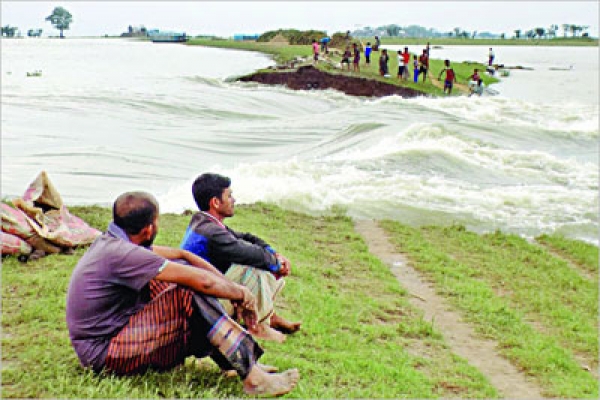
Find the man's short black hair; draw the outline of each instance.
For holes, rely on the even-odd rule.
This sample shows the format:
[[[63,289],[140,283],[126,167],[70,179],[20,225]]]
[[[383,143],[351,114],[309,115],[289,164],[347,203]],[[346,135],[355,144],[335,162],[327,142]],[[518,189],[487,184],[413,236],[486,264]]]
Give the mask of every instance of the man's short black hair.
[[[150,194],[145,192],[127,192],[119,196],[115,201],[113,207],[113,222],[128,234],[133,235],[137,234],[145,227],[153,223],[159,211],[157,200]]]
[[[214,196],[222,200],[223,191],[231,186],[231,180],[227,177],[212,173],[205,173],[196,178],[192,186],[193,197],[197,205],[201,211],[208,211],[210,201]]]

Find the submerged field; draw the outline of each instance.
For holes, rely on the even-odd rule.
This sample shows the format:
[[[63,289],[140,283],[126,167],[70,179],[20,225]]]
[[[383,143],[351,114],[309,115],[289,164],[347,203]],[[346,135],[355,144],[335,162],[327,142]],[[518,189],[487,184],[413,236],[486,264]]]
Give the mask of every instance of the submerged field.
[[[364,238],[356,232],[353,220],[335,213],[326,217],[313,217],[284,210],[272,205],[260,204],[240,207],[229,223],[234,229],[253,232],[264,238],[293,262],[292,274],[277,304],[285,317],[304,321],[302,330],[282,344],[265,342],[263,362],[283,368],[297,367],[302,375],[298,387],[286,397],[315,398],[424,398],[447,397],[494,398],[503,396],[484,374],[454,352],[434,322],[425,320],[421,311],[410,303],[411,297],[384,262],[369,253]],[[591,245],[554,236],[541,236],[535,244],[501,232],[480,236],[458,227],[409,227],[396,222],[381,223],[392,242],[478,332],[483,337],[497,342],[497,351],[519,369],[547,397],[597,398],[598,338],[598,249]],[[3,259],[2,278],[2,392],[4,398],[57,398],[61,397],[154,398],[244,397],[238,380],[223,377],[215,365],[189,359],[185,366],[166,373],[151,372],[139,377],[98,376],[81,368],[70,345],[65,320],[65,295],[71,271],[85,250],[80,248],[75,255],[55,255],[22,265],[13,258]],[[156,244],[178,246],[190,217],[164,213]],[[70,210],[103,231],[110,220],[110,209],[97,207],[75,207]]]

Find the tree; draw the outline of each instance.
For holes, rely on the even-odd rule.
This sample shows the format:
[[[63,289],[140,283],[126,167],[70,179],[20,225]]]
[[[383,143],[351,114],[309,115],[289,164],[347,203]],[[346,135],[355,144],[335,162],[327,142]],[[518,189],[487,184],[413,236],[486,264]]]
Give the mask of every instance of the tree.
[[[519,39],[521,35],[521,31],[522,30],[518,29],[514,31],[515,35],[515,38],[518,39]]]
[[[13,37],[15,36],[18,29],[17,27],[12,27],[9,25],[7,25],[1,28],[1,30],[2,36]]]
[[[554,24],[552,24],[548,29],[548,36],[551,37],[555,38],[556,37],[556,33],[558,29],[558,25]]]
[[[63,31],[68,30],[70,25],[73,21],[72,16],[67,10],[62,7],[56,7],[51,15],[46,18],[46,21],[50,21],[53,26],[60,31],[60,38],[64,38]]]
[[[562,24],[564,38],[565,37],[566,39],[567,35],[567,34],[570,28],[570,24]]]
[[[545,29],[540,27],[536,27],[538,28],[535,28],[535,33],[540,39],[544,37],[545,35]]]
[[[572,37],[576,37],[578,32],[582,31],[586,28],[585,27],[573,24],[572,24],[568,26],[570,27],[569,28],[572,33]]]
[[[27,32],[27,36],[32,37],[40,37],[42,33],[42,29],[29,29]]]

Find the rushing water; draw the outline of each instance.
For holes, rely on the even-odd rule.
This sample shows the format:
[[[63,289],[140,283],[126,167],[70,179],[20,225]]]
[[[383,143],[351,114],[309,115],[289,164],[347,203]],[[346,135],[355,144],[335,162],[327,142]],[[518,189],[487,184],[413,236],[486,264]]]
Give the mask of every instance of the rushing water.
[[[339,205],[354,217],[390,218],[416,224],[458,222],[480,231],[500,229],[528,236],[555,231],[591,241],[598,240],[598,48],[495,47],[497,62],[532,67],[535,71],[514,71],[497,86],[500,96],[402,99],[395,97],[368,99],[352,97],[333,91],[296,91],[247,83],[232,83],[229,78],[272,64],[268,58],[256,53],[111,39],[23,40],[2,40],[2,197],[20,196],[38,172],[45,169],[68,204],[109,204],[120,192],[137,189],[156,193],[163,211],[179,212],[194,207],[190,183],[201,172],[212,171],[231,176],[237,203],[267,201],[303,211],[322,212]],[[460,60],[485,60],[487,47],[450,47],[433,50],[433,57]],[[26,77],[27,71],[42,70],[42,77]],[[572,71],[552,70],[573,65]]]

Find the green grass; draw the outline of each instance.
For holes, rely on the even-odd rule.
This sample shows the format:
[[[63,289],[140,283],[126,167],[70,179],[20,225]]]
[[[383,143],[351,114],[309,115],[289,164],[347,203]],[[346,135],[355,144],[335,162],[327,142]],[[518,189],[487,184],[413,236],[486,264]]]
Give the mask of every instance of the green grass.
[[[437,291],[449,299],[476,328],[482,335],[497,340],[502,354],[538,381],[548,395],[553,397],[598,398],[598,382],[591,374],[583,369],[579,360],[594,369],[598,369],[598,289],[595,283],[583,278],[562,260],[553,256],[538,246],[528,243],[520,237],[499,233],[480,235],[466,231],[461,227],[432,227],[412,228],[396,222],[387,221],[381,224],[390,235],[398,250],[405,253],[416,268],[431,278],[435,283]]]
[[[443,60],[431,59],[430,64],[429,78],[425,83],[421,82],[415,83],[411,80],[401,81],[396,78],[397,70],[397,53],[390,51],[389,70],[393,78],[385,78],[380,76],[378,67],[379,53],[372,53],[371,62],[369,66],[364,65],[364,56],[361,60],[360,73],[343,71],[325,63],[316,64],[318,68],[329,73],[372,79],[399,86],[411,88],[424,93],[438,96],[443,95],[443,79],[436,87],[429,79],[433,77],[437,80],[438,75],[443,68]],[[275,61],[279,63],[285,63],[298,57],[312,57],[312,49],[310,45],[290,45],[278,43],[267,43],[250,41],[238,42],[232,40],[202,39],[192,39],[187,44],[260,52],[272,55]],[[468,77],[473,73],[474,67],[484,72],[486,67],[482,64],[465,62],[451,64],[456,74],[457,84],[453,91],[453,95],[468,93],[468,88],[464,85],[468,84]],[[484,84],[489,85],[499,81],[495,78],[481,73]],[[334,62],[339,64],[342,55],[331,52],[330,59]],[[277,71],[269,70],[261,70],[261,72],[277,73]]]
[[[599,257],[598,247],[591,244],[566,238],[560,235],[541,235],[535,240],[558,255],[564,258],[579,268],[595,276],[596,280],[598,279]]]
[[[302,376],[299,386],[288,396],[306,398],[381,398],[419,398],[452,397],[493,398],[499,395],[481,373],[451,352],[439,333],[409,304],[407,295],[384,264],[369,254],[366,244],[354,231],[352,221],[347,217],[336,215],[316,218],[283,210],[274,206],[258,204],[239,208],[230,225],[235,229],[254,232],[265,239],[293,261],[293,270],[278,305],[281,314],[288,318],[303,320],[303,329],[282,344],[263,342],[266,353],[262,361],[284,368],[298,367]],[[216,366],[209,364],[200,368],[190,360],[183,366],[167,373],[152,372],[136,377],[118,377],[94,374],[81,368],[69,342],[65,321],[65,296],[71,271],[85,250],[80,248],[74,256],[55,255],[22,265],[13,258],[4,259],[2,271],[2,368],[2,392],[4,398],[63,398],[67,397],[140,398],[180,397],[185,398],[244,397],[238,380],[222,378]],[[189,221],[189,216],[166,214],[161,216],[158,244],[177,246]],[[98,207],[73,207],[69,210],[103,231],[110,220],[110,209]]]
[[[304,57],[310,57],[312,54],[312,47],[309,45],[292,45],[277,43],[246,41],[238,41],[223,39],[192,39],[187,42],[188,45],[197,45],[209,47],[213,47],[239,50],[254,51],[272,55],[275,61],[279,63],[284,63],[293,59],[297,56]]]

